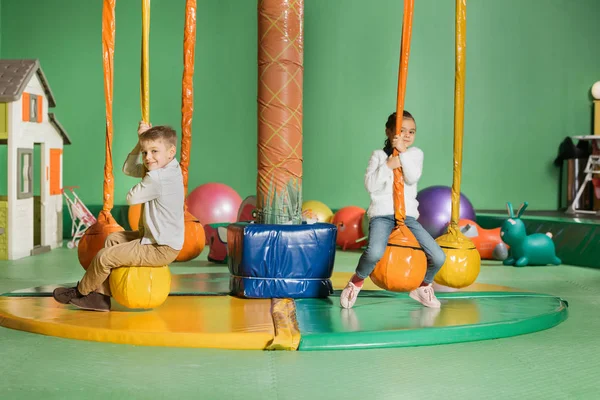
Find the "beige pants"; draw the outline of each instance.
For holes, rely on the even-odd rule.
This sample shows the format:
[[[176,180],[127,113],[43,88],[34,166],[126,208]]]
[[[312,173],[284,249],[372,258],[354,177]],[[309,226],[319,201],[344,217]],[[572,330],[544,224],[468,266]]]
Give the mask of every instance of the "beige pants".
[[[165,245],[149,244],[142,245],[139,231],[121,231],[112,233],[108,236],[105,242],[105,247],[99,251],[92,261],[78,286],[79,293],[86,295],[93,291],[95,291],[106,295],[110,295],[109,275],[112,268],[141,266],[158,267],[170,264],[175,260],[180,251]]]

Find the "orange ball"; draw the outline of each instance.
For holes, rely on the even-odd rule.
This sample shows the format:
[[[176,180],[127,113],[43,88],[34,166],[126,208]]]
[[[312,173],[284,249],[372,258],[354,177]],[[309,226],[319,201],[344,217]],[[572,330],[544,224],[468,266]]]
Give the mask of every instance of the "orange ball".
[[[111,233],[124,230],[115,220],[110,213],[110,211],[102,210],[99,215],[96,223],[88,228],[79,242],[78,247],[78,258],[81,265],[86,271],[87,269],[96,255],[104,246],[106,239]]]
[[[377,264],[370,276],[371,280],[379,287],[385,290],[397,292],[406,292],[414,290],[422,283],[426,273],[427,265],[427,261],[425,253],[412,233],[404,224],[393,230],[388,240],[388,244],[383,256]]]
[[[206,242],[205,232],[203,227],[199,220],[186,210],[185,213],[185,237],[183,247],[175,260],[179,262],[188,261],[198,257],[203,250]]]
[[[175,261],[182,262],[191,260],[199,256],[205,247],[206,241],[204,228],[197,218],[192,215],[186,208],[184,219],[185,221],[185,235],[183,247]],[[128,220],[132,230],[138,230],[141,211],[141,204],[137,204],[129,207],[128,214]]]
[[[128,221],[130,226],[133,231],[135,231],[139,229],[139,222],[141,214],[142,205],[140,204],[136,204],[134,205],[130,205],[128,211]]]

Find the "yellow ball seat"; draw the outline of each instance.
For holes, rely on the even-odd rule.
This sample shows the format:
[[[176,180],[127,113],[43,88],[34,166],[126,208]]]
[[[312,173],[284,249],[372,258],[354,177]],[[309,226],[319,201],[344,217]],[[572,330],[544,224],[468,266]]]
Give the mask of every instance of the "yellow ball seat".
[[[473,242],[458,230],[454,230],[437,238],[436,241],[446,254],[446,260],[444,264],[435,276],[434,281],[438,284],[458,289],[467,287],[475,282],[480,272],[481,262],[480,255]]]
[[[171,275],[168,265],[160,267],[127,267],[112,269],[109,280],[112,297],[120,304],[125,307],[132,309],[150,309],[157,308],[165,302],[169,294],[171,285]]]

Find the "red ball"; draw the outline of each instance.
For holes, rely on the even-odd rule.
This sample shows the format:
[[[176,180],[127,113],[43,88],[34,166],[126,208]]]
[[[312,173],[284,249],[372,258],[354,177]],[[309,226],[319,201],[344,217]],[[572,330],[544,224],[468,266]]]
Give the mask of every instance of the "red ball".
[[[227,224],[215,224],[204,227],[207,235],[207,240],[210,250],[207,256],[208,261],[216,263],[227,263],[227,258],[228,254],[227,247]]]
[[[362,218],[366,211],[365,209],[357,206],[348,206],[340,209],[334,216],[331,223],[335,225],[338,229],[336,243],[339,246],[344,250],[355,249],[360,249],[366,242],[366,238],[357,242],[357,241],[365,236],[362,229]]]
[[[256,202],[257,200],[255,195],[246,197],[242,203],[238,211],[237,222],[242,222],[255,221],[253,214],[257,207]]]

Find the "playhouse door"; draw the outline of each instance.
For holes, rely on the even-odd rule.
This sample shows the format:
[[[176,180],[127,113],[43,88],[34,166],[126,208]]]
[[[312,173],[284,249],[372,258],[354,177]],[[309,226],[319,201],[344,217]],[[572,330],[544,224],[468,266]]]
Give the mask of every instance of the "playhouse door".
[[[33,206],[33,244],[34,246],[30,253],[32,255],[43,253],[49,251],[51,247],[47,244],[46,219],[48,197],[47,192],[47,183],[48,177],[46,171],[47,158],[45,153],[46,151],[46,145],[43,143],[34,143],[33,164],[31,169],[32,175],[32,184],[34,197]]]
[[[0,260],[8,260],[8,202],[6,196],[0,196]]]

